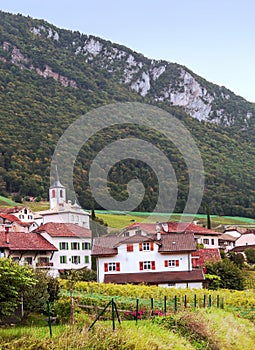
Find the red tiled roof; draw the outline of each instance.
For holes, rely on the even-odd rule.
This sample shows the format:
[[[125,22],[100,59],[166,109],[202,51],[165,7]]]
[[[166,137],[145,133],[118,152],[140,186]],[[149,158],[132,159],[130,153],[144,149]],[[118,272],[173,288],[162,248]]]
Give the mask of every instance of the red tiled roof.
[[[25,207],[21,206],[15,206],[13,207],[5,208],[1,208],[1,213],[9,214],[16,213],[23,209]]]
[[[21,220],[16,217],[15,215],[11,214],[0,213],[0,217],[7,220],[12,223],[15,222],[16,222],[21,225],[22,225],[22,224]]]
[[[208,262],[217,262],[221,260],[219,249],[215,248],[216,249],[199,249],[196,251],[192,253],[192,267],[204,267],[207,261]]]
[[[219,235],[222,233],[215,231],[206,228],[192,223],[178,222],[168,222],[168,231],[169,233],[174,232],[193,232],[194,234],[211,235]]]
[[[115,247],[120,241],[124,237],[110,236],[106,236],[104,237],[98,237],[94,238],[91,255],[98,256],[103,256],[116,255],[117,253],[117,248]]]
[[[105,274],[104,279],[104,283],[115,283],[119,284],[132,283],[136,284],[143,283],[149,284],[172,283],[177,283],[200,282],[204,281],[204,276],[202,270],[195,270],[191,271],[171,272],[142,272],[137,273],[109,274]]]
[[[148,242],[154,241],[154,238],[148,237],[150,236],[137,234],[129,237],[120,237],[120,241],[114,246],[117,246],[121,244],[129,244],[133,243]]]
[[[173,234],[169,234],[161,235],[161,244],[158,251],[161,253],[168,252],[172,252],[191,251],[195,251],[196,247],[193,233],[171,233]]]
[[[155,234],[156,232],[156,223],[138,223],[136,222],[128,226],[125,230],[126,231],[133,229],[142,230],[148,233],[152,233]]]
[[[6,243],[6,236],[5,232],[0,232],[0,247],[7,248],[11,250],[20,251],[30,250],[37,251],[57,251],[58,249],[44,238],[40,235],[35,233],[13,232],[9,232],[8,235],[9,239],[9,243]]]
[[[37,233],[46,232],[52,237],[76,237],[91,238],[91,230],[79,226],[74,224],[68,223],[58,223],[50,222],[41,226],[33,232],[39,232]]]
[[[231,249],[230,252],[244,252],[246,249],[251,248],[255,249],[255,245],[253,244],[249,245],[237,246]]]
[[[186,232],[191,232],[199,234],[208,235],[219,235],[222,233],[194,224],[195,223],[183,222],[167,222],[163,223],[159,223],[159,224],[161,228],[161,233],[163,234],[167,233]],[[156,223],[137,223],[137,222],[130,225],[123,231],[129,231],[127,230],[135,229],[139,230],[140,229],[148,233],[151,233],[156,234]],[[168,231],[166,233],[165,228],[168,227]]]

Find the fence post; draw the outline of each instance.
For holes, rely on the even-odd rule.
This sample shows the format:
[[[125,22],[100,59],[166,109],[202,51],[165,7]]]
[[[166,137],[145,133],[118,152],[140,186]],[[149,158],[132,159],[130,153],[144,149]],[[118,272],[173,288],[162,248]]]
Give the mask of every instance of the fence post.
[[[197,297],[195,293],[194,295],[194,305],[195,309],[197,305]]]
[[[51,322],[50,307],[50,303],[51,302],[47,301],[47,305],[48,317],[49,330],[50,332],[50,337],[52,337],[52,326]]]
[[[220,299],[218,294],[217,296],[217,308],[219,308],[220,304]]]
[[[206,295],[204,295],[203,306],[205,309],[206,305]]]
[[[184,295],[184,306],[185,310],[187,306],[187,297],[188,296]]]
[[[166,316],[167,309],[166,302],[166,296],[164,296],[164,315]]]
[[[222,298],[222,301],[221,308],[224,309],[224,298]]]
[[[177,296],[175,296],[174,299],[174,311],[177,312]]]
[[[151,316],[153,316],[154,312],[153,310],[154,308],[153,298],[151,298]]]
[[[136,302],[136,316],[135,317],[136,321],[136,325],[137,325],[138,319],[138,311],[139,299],[137,299]]]
[[[113,297],[111,302],[112,310],[112,322],[113,332],[115,330],[115,326],[114,313],[114,302]]]
[[[211,305],[211,295],[209,295],[208,302],[208,306],[210,309]]]

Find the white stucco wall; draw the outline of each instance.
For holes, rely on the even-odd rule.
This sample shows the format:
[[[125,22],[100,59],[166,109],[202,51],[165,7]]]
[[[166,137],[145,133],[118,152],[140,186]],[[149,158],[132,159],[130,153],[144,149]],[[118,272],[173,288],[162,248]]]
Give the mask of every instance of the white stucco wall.
[[[204,245],[204,247],[208,249],[219,248],[219,243],[218,241],[219,237],[217,236],[211,235],[213,236],[207,235],[200,235],[194,234],[194,235],[196,242]],[[208,239],[209,240],[209,244],[204,241]],[[214,245],[213,243],[214,241]]]
[[[58,212],[54,213],[43,215],[43,224],[45,224],[49,222],[62,223],[72,223],[77,225],[81,227],[88,228],[89,230],[89,215],[79,213],[65,212],[61,212],[57,213]]]
[[[53,262],[53,267],[55,270],[76,269],[80,269],[86,267],[91,269],[91,249],[87,249],[82,250],[82,242],[90,243],[90,248],[91,248],[91,238],[67,237],[51,237],[48,233],[44,232],[40,234],[58,249],[58,251],[55,251],[50,261]],[[68,242],[68,250],[64,249],[60,250],[60,242]],[[80,243],[80,250],[71,249],[71,243]],[[80,263],[72,263],[72,256],[80,256]],[[67,263],[60,263],[60,256],[66,256]],[[89,262],[85,264],[85,256],[89,256]]]

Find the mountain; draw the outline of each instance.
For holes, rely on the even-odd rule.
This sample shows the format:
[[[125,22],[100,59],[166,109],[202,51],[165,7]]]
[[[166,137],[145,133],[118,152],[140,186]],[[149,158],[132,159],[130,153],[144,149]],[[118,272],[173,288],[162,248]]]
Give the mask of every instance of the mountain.
[[[225,87],[220,87],[203,79],[185,67],[171,62],[152,60],[123,46],[92,36],[59,28],[42,20],[0,12],[0,137],[0,190],[1,194],[12,193],[46,197],[49,184],[50,161],[58,140],[68,126],[81,115],[98,107],[116,102],[133,101],[148,103],[166,110],[182,121],[192,134],[197,143],[204,162],[206,179],[206,187],[200,211],[204,211],[206,205],[210,205],[212,213],[221,214],[255,216],[254,208],[255,194],[253,186],[255,153],[253,128],[254,128],[255,105],[236,95]],[[109,143],[109,139],[119,137],[136,136],[151,142],[149,130],[137,129],[127,125],[118,131],[110,129],[95,136],[81,150],[76,162],[74,183],[81,204],[88,208],[93,206],[100,207],[93,199],[88,185],[88,172],[92,161],[99,150]],[[151,211],[157,200],[158,186],[156,174],[141,161],[127,159],[115,165],[109,175],[109,185],[112,196],[120,200],[127,198],[126,183],[135,176],[141,179],[145,186],[144,200],[137,209]],[[153,136],[154,143],[167,155],[175,171],[178,182],[178,198],[175,211],[183,210],[187,196],[189,183],[188,169],[179,151],[156,132]]]

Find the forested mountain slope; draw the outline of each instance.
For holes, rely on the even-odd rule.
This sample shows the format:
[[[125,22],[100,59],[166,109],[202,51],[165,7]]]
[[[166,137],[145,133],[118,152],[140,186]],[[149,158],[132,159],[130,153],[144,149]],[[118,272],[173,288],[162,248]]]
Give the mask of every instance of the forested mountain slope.
[[[125,47],[97,38],[76,32],[60,29],[44,21],[0,12],[0,172],[0,190],[2,194],[19,192],[23,195],[47,196],[51,158],[58,140],[68,126],[83,114],[95,108],[114,102],[135,101],[153,104],[171,113],[185,124],[192,134],[201,152],[205,167],[206,187],[200,211],[205,211],[205,205],[209,204],[212,212],[219,214],[229,214],[255,216],[254,167],[255,159],[253,129],[255,112],[254,105],[235,95],[226,88],[209,83],[186,68],[177,64],[163,61],[153,61]],[[109,129],[96,136],[81,150],[75,166],[75,184],[80,203],[87,208],[98,207],[91,195],[88,183],[88,172],[91,163],[98,151],[99,137],[101,148],[109,143],[109,139],[119,137],[136,136],[151,142],[151,134],[148,130],[136,129],[128,125],[119,130]],[[149,211],[153,209],[157,200],[158,186],[156,174],[141,161],[124,160],[114,167],[109,175],[109,184],[113,197],[124,200],[127,195],[125,184],[132,178],[137,177],[143,181],[146,191],[144,199],[137,209]],[[183,210],[188,191],[189,177],[188,170],[178,150],[164,139],[160,133],[154,133],[153,143],[163,150],[168,157],[175,170],[178,182],[178,199],[175,211]]]

